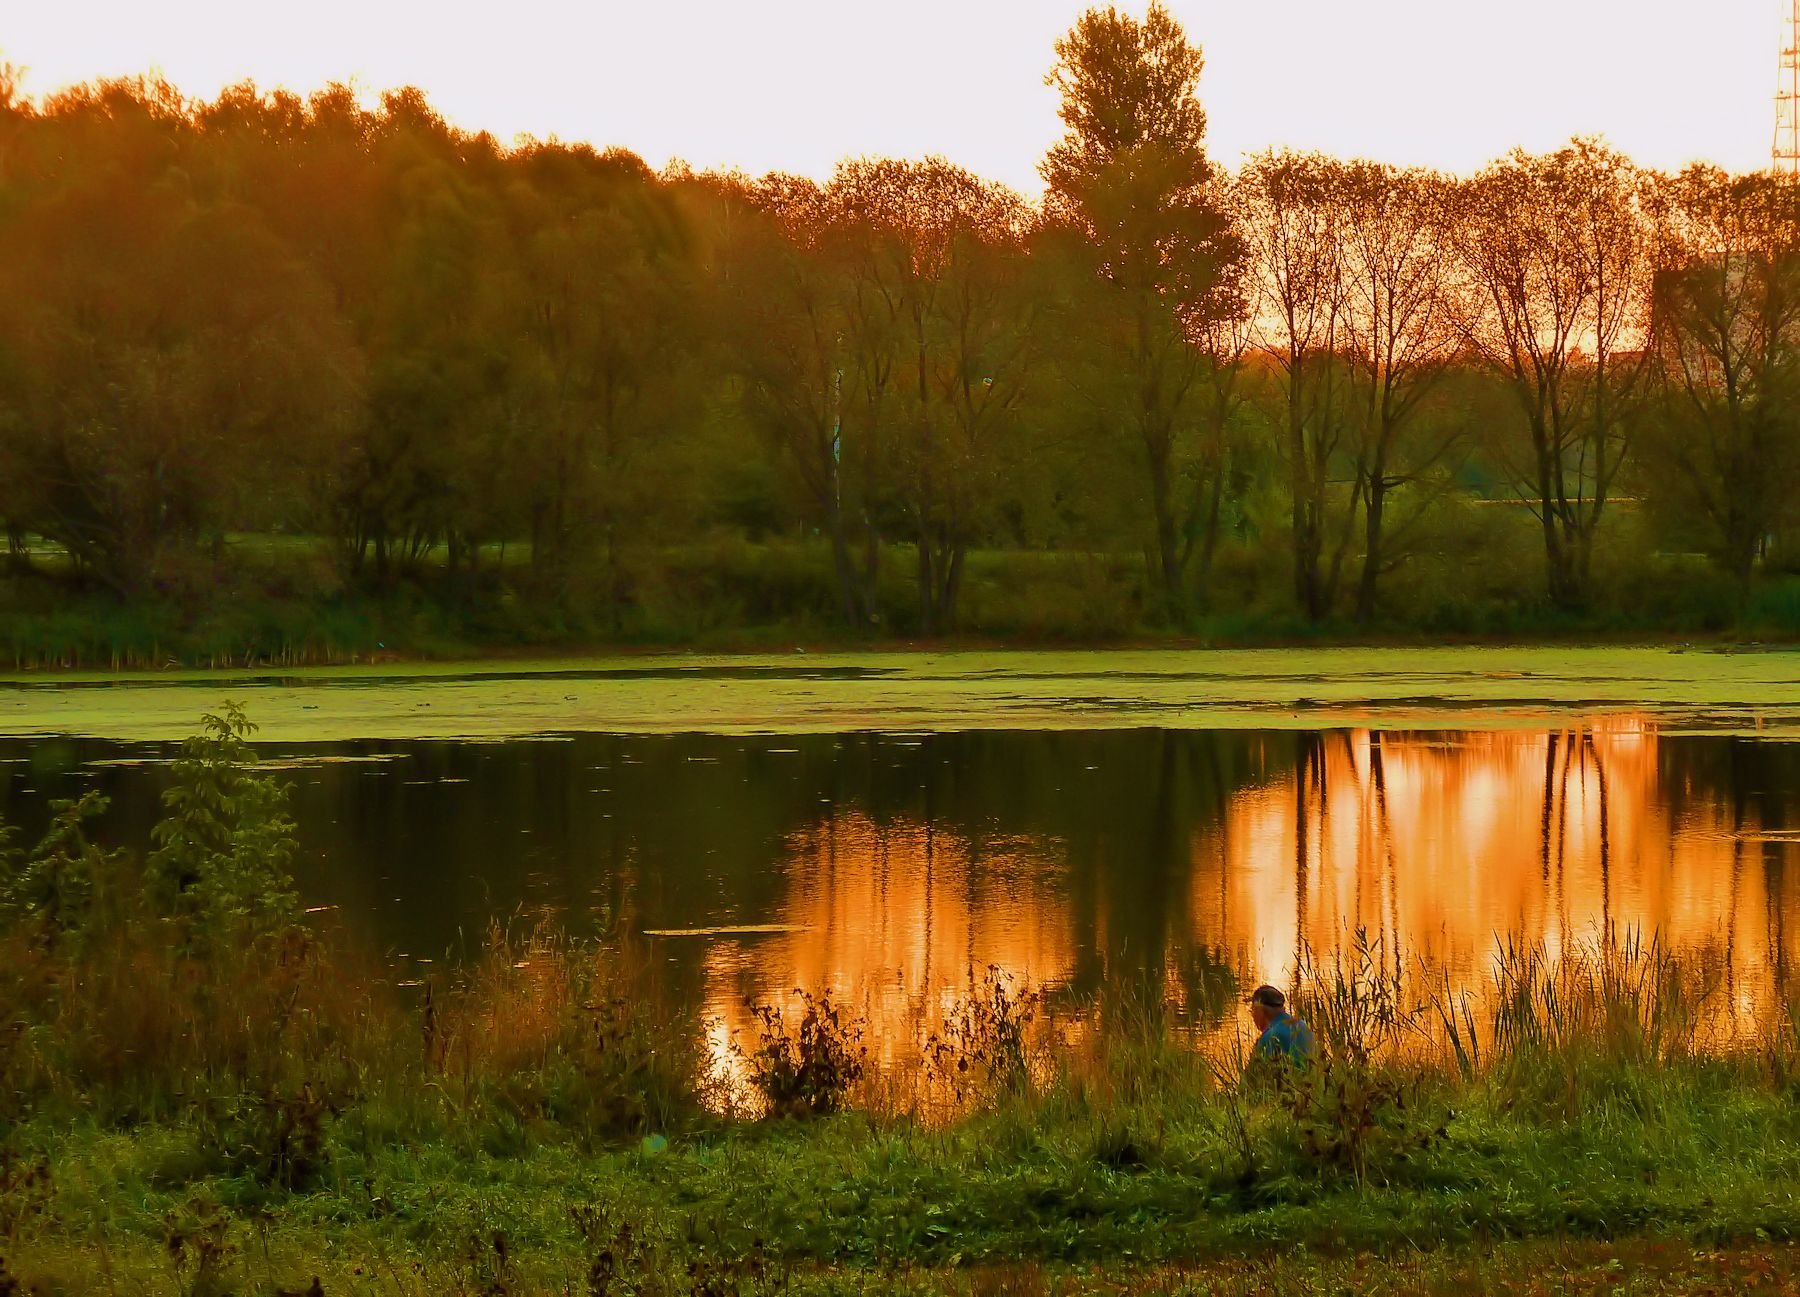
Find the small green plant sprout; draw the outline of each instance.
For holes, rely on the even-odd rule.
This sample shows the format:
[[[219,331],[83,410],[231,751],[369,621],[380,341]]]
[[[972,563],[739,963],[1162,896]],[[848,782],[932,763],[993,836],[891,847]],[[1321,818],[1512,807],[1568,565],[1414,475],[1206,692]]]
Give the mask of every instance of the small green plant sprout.
[[[746,1059],[751,1083],[764,1099],[770,1116],[820,1116],[837,1112],[844,1106],[850,1087],[863,1077],[867,1058],[862,1020],[846,1018],[827,990],[817,996],[795,989],[805,1008],[798,1029],[790,1032],[779,1006],[753,1003],[748,1006],[758,1022],[758,1043],[747,1055],[734,1043],[733,1049]]]
[[[255,770],[257,760],[248,738],[256,731],[239,704],[227,702],[220,713],[203,715],[201,732],[185,740],[173,768],[174,783],[163,793],[164,815],[151,831],[155,846],[147,861],[151,889],[164,912],[187,926],[186,941],[194,946],[219,937],[231,942],[280,932],[300,922],[298,899],[288,871],[296,849],[295,826],[286,813],[287,787]]]

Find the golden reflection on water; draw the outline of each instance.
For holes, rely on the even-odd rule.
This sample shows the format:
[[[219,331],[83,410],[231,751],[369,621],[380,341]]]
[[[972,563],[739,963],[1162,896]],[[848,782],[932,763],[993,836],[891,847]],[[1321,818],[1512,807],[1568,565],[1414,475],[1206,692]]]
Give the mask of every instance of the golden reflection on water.
[[[1043,860],[1043,844],[989,839],[976,850],[964,839],[918,823],[879,826],[862,812],[849,812],[797,834],[789,844],[789,893],[783,919],[792,929],[769,939],[714,948],[706,964],[708,1032],[712,1056],[720,1073],[739,1079],[743,1063],[728,1048],[734,1032],[742,1046],[756,1036],[746,1000],[770,999],[793,1006],[793,990],[829,990],[867,1015],[870,1059],[884,1064],[914,1053],[918,1041],[991,965],[1018,987],[1058,978],[1071,962],[1072,943],[1068,912]]]
[[[908,1053],[990,964],[1028,986],[1079,982],[1139,942],[1137,966],[1164,970],[1157,993],[1178,1006],[1195,992],[1177,971],[1223,959],[1244,986],[1264,980],[1291,987],[1303,945],[1327,960],[1360,927],[1382,940],[1390,957],[1448,972],[1452,987],[1481,993],[1489,984],[1501,936],[1541,942],[1549,955],[1595,939],[1605,925],[1655,934],[1681,957],[1718,970],[1728,1011],[1748,1019],[1785,983],[1791,902],[1780,886],[1798,835],[1763,823],[1758,799],[1691,795],[1660,767],[1657,733],[1637,718],[1615,717],[1573,731],[1421,735],[1336,730],[1302,738],[1296,768],[1240,788],[1180,846],[1178,890],[1162,915],[1113,900],[1105,887],[1083,887],[1066,843],[1029,837],[979,842],[909,819],[879,825],[860,810],[839,813],[789,839],[783,920],[793,931],[716,945],[705,965],[705,995],[716,1057],[727,1067],[731,1034],[755,1040],[746,998],[781,999],[796,988],[829,989],[867,1014],[871,1057],[886,1062]],[[1214,994],[1209,1012],[1236,1015],[1235,1000]]]

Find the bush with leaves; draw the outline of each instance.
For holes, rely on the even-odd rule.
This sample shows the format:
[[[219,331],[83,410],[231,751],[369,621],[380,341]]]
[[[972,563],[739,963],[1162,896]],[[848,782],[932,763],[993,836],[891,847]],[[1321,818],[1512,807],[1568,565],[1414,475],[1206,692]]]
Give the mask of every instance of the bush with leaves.
[[[151,830],[155,846],[148,859],[148,880],[159,907],[184,926],[183,941],[191,946],[219,940],[228,946],[293,927],[300,919],[298,900],[288,869],[295,853],[295,824],[286,815],[286,787],[254,769],[257,759],[248,741],[255,730],[238,704],[226,702],[221,714],[204,714],[201,732],[183,741],[180,757],[173,764],[174,783],[163,794],[164,816]]]
[[[1284,1107],[1294,1121],[1301,1153],[1322,1172],[1348,1173],[1361,1183],[1390,1178],[1416,1155],[1443,1137],[1448,1117],[1426,1104],[1418,1071],[1401,1062],[1403,1041],[1420,1033],[1419,1012],[1405,1008],[1403,979],[1397,966],[1389,966],[1386,943],[1359,926],[1348,947],[1327,967],[1320,967],[1307,949],[1300,955],[1302,992],[1295,1000],[1296,1012],[1311,1023],[1320,1046],[1315,1056],[1297,1067],[1279,1059],[1266,1069]]]
[[[957,1103],[990,1102],[1028,1090],[1033,1080],[1030,1028],[1036,1018],[1041,995],[1033,990],[1014,991],[1011,977],[995,965],[989,965],[979,986],[971,978],[968,994],[946,1014],[941,1032],[932,1033],[925,1041],[923,1055],[928,1073],[949,1087]]]
[[[28,929],[31,941],[48,952],[79,943],[89,934],[119,858],[88,839],[86,821],[105,812],[109,801],[91,790],[77,799],[62,799],[51,802],[52,822],[39,842],[29,853],[12,846],[13,829],[0,825],[0,919],[6,927]]]
[[[772,1005],[749,1005],[758,1022],[758,1044],[746,1057],[752,1084],[766,1101],[771,1116],[824,1116],[842,1109],[850,1087],[864,1076],[867,1054],[863,1024],[859,1019],[846,1019],[840,1007],[833,1003],[828,990],[816,997],[797,989],[805,1010],[797,1031],[789,1031],[779,1007]]]
[[[308,1178],[319,1163],[323,1120],[359,1082],[356,1069],[345,1064],[345,1042],[375,1010],[371,996],[348,995],[326,946],[306,927],[287,869],[294,853],[294,826],[284,813],[284,789],[256,769],[246,737],[253,731],[239,707],[228,705],[184,744],[151,851],[105,850],[90,837],[90,824],[108,805],[97,793],[53,804],[53,821],[35,848],[19,849],[0,831],[0,1121],[53,1108],[131,1122],[198,1107],[210,1113],[202,1145],[228,1165],[283,1183]]]

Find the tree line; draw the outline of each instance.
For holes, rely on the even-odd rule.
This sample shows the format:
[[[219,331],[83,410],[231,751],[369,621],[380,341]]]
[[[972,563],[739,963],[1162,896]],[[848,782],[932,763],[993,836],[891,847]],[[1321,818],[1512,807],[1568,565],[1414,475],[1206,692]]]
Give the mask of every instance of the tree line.
[[[30,99],[0,70],[0,512],[19,569],[47,544],[67,560],[59,576],[134,601],[208,584],[245,533],[319,541],[346,589],[423,581],[470,600],[511,588],[624,625],[654,557],[703,537],[787,538],[818,551],[831,616],[846,627],[957,631],[971,554],[991,551],[1105,554],[1136,572],[1147,622],[1182,627],[1252,583],[1285,585],[1300,618],[1376,623],[1409,594],[1396,575],[1427,561],[1452,574],[1535,549],[1534,600],[1563,613],[1592,607],[1607,535],[1629,529],[1643,552],[1700,553],[1739,592],[1782,557],[1800,497],[1800,183],[1776,174],[1653,173],[1592,138],[1547,154],[1511,153],[1472,177],[1288,151],[1266,151],[1230,173],[1206,157],[1200,52],[1158,4],[1141,17],[1096,8],[1058,42],[1051,72],[1066,133],[1043,160],[1039,204],[938,158],[846,160],[828,180],[650,168],[627,151],[526,139],[511,146],[448,125],[417,89],[388,92],[372,109],[341,85],[305,96],[242,85],[197,103],[157,80],[107,81]],[[893,606],[896,564],[910,595]]]

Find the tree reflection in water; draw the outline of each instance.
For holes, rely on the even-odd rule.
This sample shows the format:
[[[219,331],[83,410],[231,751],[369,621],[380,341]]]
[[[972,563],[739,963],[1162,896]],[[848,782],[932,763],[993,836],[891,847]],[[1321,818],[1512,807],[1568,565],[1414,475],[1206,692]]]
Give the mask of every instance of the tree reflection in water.
[[[868,1006],[874,1053],[905,1051],[990,964],[1047,992],[1051,1013],[1155,1011],[1187,1029],[1238,1019],[1237,985],[1291,980],[1303,947],[1326,959],[1360,926],[1400,972],[1423,959],[1461,989],[1486,985],[1501,933],[1557,951],[1611,926],[1656,933],[1675,952],[1718,969],[1730,1013],[1748,1018],[1790,986],[1788,871],[1797,845],[1787,803],[1800,782],[1800,750],[1749,738],[1666,736],[1628,715],[1570,728],[1440,732],[1155,730],[735,737],[576,735],[551,743],[345,743],[285,752],[305,848],[299,871],[309,902],[339,906],[347,927],[402,961],[465,951],[492,918],[549,910],[578,928],[598,914],[640,930],[691,934],[653,938],[673,991],[718,1020],[722,1039],[747,1022],[744,1000],[828,987]],[[0,815],[32,834],[50,797],[93,786],[115,799],[107,831],[118,841],[143,841],[164,776],[157,765],[89,765],[156,752],[74,741],[0,746]]]

